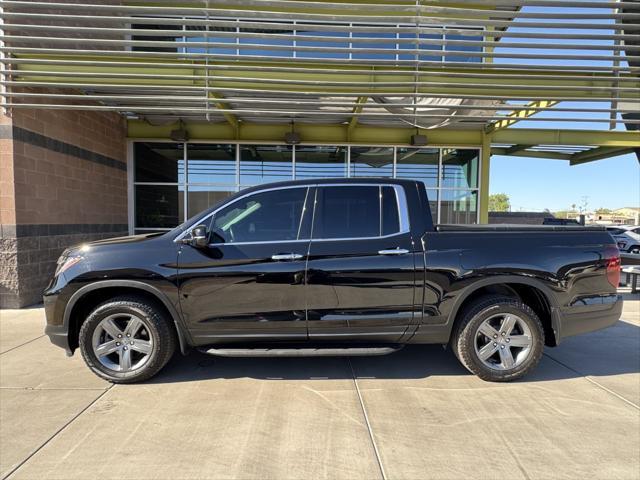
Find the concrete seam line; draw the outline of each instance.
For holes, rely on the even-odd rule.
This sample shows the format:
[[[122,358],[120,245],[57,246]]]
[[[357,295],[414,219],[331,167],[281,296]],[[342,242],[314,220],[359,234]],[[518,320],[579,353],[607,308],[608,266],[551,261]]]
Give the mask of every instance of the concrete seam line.
[[[11,476],[50,442],[86,411],[90,408],[116,385],[112,384],[97,397],[92,401],[60,428],[49,437],[48,439],[32,452],[23,460],[3,477],[1,480],[6,480]]]
[[[37,337],[27,341],[21,344],[8,349],[9,350],[7,350],[0,352],[0,355],[10,352],[16,349],[33,342],[39,339],[44,337],[45,336],[44,334]]]
[[[355,371],[352,364],[351,359],[347,358],[351,370],[354,383],[356,391],[363,414],[367,428],[369,436],[376,458],[381,475],[382,480],[386,480],[387,479],[378,448],[375,439],[364,403],[359,387],[356,376]]]
[[[552,360],[562,366],[580,375],[585,379],[596,386],[616,397],[633,407],[640,410],[640,406],[638,405],[612,390],[606,387],[593,379],[588,375],[581,372],[575,369],[556,359],[545,353],[544,356]]]

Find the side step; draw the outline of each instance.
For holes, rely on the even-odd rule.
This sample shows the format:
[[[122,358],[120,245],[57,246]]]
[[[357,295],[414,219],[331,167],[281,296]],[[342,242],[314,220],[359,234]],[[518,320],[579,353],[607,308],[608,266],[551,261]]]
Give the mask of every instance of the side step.
[[[303,348],[207,348],[198,349],[202,352],[209,355],[227,357],[325,357],[348,356],[378,356],[390,354],[398,351],[402,349],[404,345],[377,347],[355,347],[333,348],[329,347],[323,348]]]

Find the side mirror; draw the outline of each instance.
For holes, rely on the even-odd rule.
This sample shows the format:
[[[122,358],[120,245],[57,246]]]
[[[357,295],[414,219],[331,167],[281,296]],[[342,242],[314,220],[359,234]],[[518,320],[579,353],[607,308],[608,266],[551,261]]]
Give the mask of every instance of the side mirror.
[[[208,230],[206,225],[198,225],[193,227],[190,232],[191,236],[188,243],[192,246],[196,248],[204,248],[208,246]]]

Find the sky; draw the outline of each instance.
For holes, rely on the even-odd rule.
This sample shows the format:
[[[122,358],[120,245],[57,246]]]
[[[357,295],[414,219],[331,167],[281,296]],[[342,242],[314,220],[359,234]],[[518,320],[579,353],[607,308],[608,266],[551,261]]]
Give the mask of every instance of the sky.
[[[582,205],[586,200],[588,209],[634,207],[640,207],[640,165],[634,153],[609,159],[574,166],[570,166],[568,161],[515,157],[493,156],[491,160],[490,193],[505,193],[510,196],[512,211],[540,211],[547,209],[552,211],[565,210],[574,205]],[[512,128],[533,128],[608,129],[608,121],[602,114],[591,113],[589,118],[604,119],[603,123],[577,123],[573,124],[554,122],[552,118],[567,114],[567,112],[549,112],[538,113],[537,118],[548,118],[549,122],[521,122]],[[524,11],[550,12],[559,10],[542,7],[525,7]],[[609,62],[581,61],[575,65],[607,65]],[[574,12],[601,13],[598,9],[570,9]],[[584,33],[607,34],[609,30],[583,30]],[[609,108],[607,104],[589,104],[590,108]],[[535,32],[535,29],[513,28],[514,31]],[[563,51],[572,54],[589,53],[584,51],[567,50]],[[495,63],[507,63],[510,59],[496,59]],[[510,52],[515,49],[502,48],[495,51]],[[523,41],[527,43],[528,39],[513,39],[509,42]],[[532,60],[536,63],[544,62],[548,64],[550,60]],[[611,44],[603,41],[594,41],[593,44]],[[624,125],[619,124],[617,129],[624,130]],[[610,51],[603,51],[598,53],[609,55]],[[561,103],[557,106],[569,106],[569,103]],[[637,138],[640,145],[640,132]],[[575,117],[576,113],[568,113]]]

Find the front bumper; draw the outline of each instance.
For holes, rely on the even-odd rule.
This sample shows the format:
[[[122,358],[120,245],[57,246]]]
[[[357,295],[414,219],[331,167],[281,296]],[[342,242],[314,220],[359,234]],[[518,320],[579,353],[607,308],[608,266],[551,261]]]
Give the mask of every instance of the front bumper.
[[[46,320],[45,333],[53,344],[62,348],[66,351],[69,356],[73,355],[73,349],[69,346],[68,325],[64,325],[64,308],[65,304],[61,299],[59,293],[49,290],[44,293],[43,300]]]
[[[621,296],[616,294],[611,295],[595,296],[582,298],[578,301],[574,302],[571,306],[561,308],[556,310],[557,320],[557,344],[561,340],[565,338],[606,328],[612,326],[621,318],[623,306],[623,301]]]
[[[45,328],[45,333],[50,339],[51,343],[64,349],[68,356],[72,356],[74,351],[70,348],[68,338],[68,334],[67,330],[65,326],[47,325]]]

